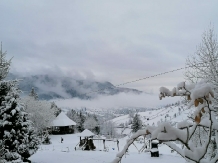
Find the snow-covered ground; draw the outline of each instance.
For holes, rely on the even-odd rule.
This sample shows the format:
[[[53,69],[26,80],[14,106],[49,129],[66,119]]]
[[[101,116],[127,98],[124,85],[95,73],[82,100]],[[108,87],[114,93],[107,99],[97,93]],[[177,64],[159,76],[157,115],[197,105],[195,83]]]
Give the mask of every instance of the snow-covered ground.
[[[48,145],[41,145],[39,150],[32,156],[31,155],[30,160],[34,163],[108,163],[112,161],[115,157],[118,152],[116,142],[111,141],[109,142],[106,141],[106,145],[109,149],[109,152],[98,151],[103,149],[103,144],[100,140],[94,141],[95,146],[97,147],[97,151],[83,151],[79,150],[75,151],[74,147],[78,144],[79,140],[78,134],[69,134],[67,135],[50,135],[52,144]],[[160,157],[158,158],[150,157],[150,153],[144,153],[139,154],[135,146],[131,145],[129,149],[129,154],[122,159],[122,163],[131,163],[135,162],[140,163],[145,162],[160,163],[182,163],[186,161],[176,153],[171,153],[171,151],[168,147],[164,145],[160,145],[159,149],[160,153]],[[120,151],[122,149],[126,142],[127,137],[119,140]],[[136,141],[135,145],[139,149],[144,145]],[[60,141],[62,136],[64,140],[62,144]]]
[[[175,123],[185,120],[187,118],[188,113],[190,116],[190,112],[194,112],[193,111],[192,109],[187,109],[187,106],[183,105],[178,105],[180,106],[172,106],[155,110],[151,110],[143,112],[138,112],[142,121],[145,125],[153,125],[157,126],[159,122],[167,120],[166,121],[176,122]],[[112,122],[117,126],[118,126],[122,123],[124,124],[129,122],[130,118],[129,115],[125,115],[109,120]],[[165,116],[168,115],[168,116],[166,119]],[[182,111],[179,111],[179,107],[180,109]]]

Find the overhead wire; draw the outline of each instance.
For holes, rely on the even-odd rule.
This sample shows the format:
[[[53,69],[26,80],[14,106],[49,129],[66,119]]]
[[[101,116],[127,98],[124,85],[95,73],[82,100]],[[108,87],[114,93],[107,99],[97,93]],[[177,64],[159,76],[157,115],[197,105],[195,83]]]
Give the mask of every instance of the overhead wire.
[[[158,77],[156,76],[161,76],[166,74],[178,71],[192,67],[194,67],[198,65],[208,63],[206,62],[202,63],[200,63],[192,64],[193,65],[183,67],[168,71],[153,75],[138,79],[127,82],[126,82],[119,84],[115,85],[115,87],[118,87],[132,83],[138,82],[144,80],[151,78]],[[87,93],[82,94],[82,95],[86,95],[94,93],[100,92],[106,89],[104,88],[102,89],[100,89],[95,91],[91,91]],[[216,60],[218,59],[213,59],[215,60],[208,61],[211,62]]]
[[[166,74],[178,71],[192,67],[194,67],[198,65],[208,63],[206,62],[202,63],[200,63],[192,64],[193,65],[183,67],[168,71],[164,72],[149,76],[142,78],[141,78],[134,80],[122,83],[115,85],[114,86],[114,87],[118,87],[132,83],[138,82],[144,80],[151,78],[158,77],[156,76],[161,76]],[[106,88],[112,88],[108,86],[109,87],[104,87],[104,88],[92,91],[85,93],[80,94],[80,96],[83,96],[96,93],[105,91]],[[68,78],[76,81],[78,80],[70,77],[67,77]],[[213,60],[207,62],[211,62],[216,60],[218,59],[215,59]],[[69,98],[64,98],[67,99],[71,99]]]

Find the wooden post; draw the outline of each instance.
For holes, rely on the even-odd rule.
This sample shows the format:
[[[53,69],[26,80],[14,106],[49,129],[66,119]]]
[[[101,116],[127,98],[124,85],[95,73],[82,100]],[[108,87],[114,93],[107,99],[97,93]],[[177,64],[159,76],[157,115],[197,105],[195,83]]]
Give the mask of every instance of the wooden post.
[[[105,139],[103,139],[104,149],[106,149],[105,143]]]
[[[144,145],[145,143],[145,139],[146,135],[144,135]]]
[[[117,146],[119,152],[119,140],[117,140]]]

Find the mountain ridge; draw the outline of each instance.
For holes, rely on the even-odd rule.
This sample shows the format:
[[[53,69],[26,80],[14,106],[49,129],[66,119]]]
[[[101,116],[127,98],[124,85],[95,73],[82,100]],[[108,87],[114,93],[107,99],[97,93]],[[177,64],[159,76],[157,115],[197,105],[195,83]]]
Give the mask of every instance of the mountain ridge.
[[[39,99],[48,100],[60,98],[61,99],[69,98],[90,99],[94,98],[98,95],[114,95],[120,93],[130,93],[139,94],[143,93],[143,92],[136,89],[125,88],[121,87],[116,87],[111,83],[107,81],[103,82],[96,81],[92,80],[82,79],[75,79],[67,77],[61,76],[56,76],[47,74],[45,75],[35,75],[22,77],[22,76],[10,73],[9,73],[6,79],[11,80],[18,79],[22,79],[19,83],[19,87],[22,91],[24,95],[28,95],[33,87],[38,95]]]

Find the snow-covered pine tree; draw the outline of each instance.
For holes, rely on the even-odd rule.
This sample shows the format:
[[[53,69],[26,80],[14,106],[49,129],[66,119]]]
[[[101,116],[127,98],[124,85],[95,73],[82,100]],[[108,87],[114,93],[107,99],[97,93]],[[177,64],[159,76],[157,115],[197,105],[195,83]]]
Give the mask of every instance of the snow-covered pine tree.
[[[32,87],[31,91],[29,95],[29,96],[35,98],[33,99],[38,100],[38,96],[37,93],[36,93],[34,88]]]
[[[90,130],[93,130],[91,129],[88,127],[87,128],[88,124],[87,124],[85,128],[84,125],[84,124],[87,118],[88,120],[89,116],[85,117],[80,110],[80,112],[75,111],[77,110],[72,109],[67,112],[67,116],[75,122],[76,122],[76,126],[75,129],[76,131],[81,132],[86,128]]]
[[[5,57],[6,53],[2,53],[0,50],[0,139],[2,143],[3,150],[1,151],[2,157],[2,162],[10,162],[17,163],[25,161],[28,158],[38,149],[39,142],[37,137],[32,126],[32,122],[28,120],[28,114],[24,110],[23,106],[19,102],[18,97],[19,99],[19,90],[17,86],[18,82],[17,80],[11,81],[4,81],[3,79],[7,76],[11,62],[6,60]]]
[[[97,134],[101,133],[100,132],[100,127],[98,119],[96,115],[93,115],[94,120],[98,123],[97,124],[94,129],[94,132]]]
[[[55,103],[56,102],[52,102],[51,105],[51,109],[54,109],[55,110],[54,113],[56,117],[61,113],[61,108],[58,107]]]
[[[82,113],[81,110],[78,115],[79,115],[78,122],[79,123],[75,122],[77,123],[76,126],[78,131],[81,132],[85,129],[84,128],[85,117]]]
[[[66,115],[71,119],[76,122],[78,122],[78,117],[77,112],[73,109],[72,109],[68,111]]]
[[[134,133],[141,129],[142,127],[142,122],[138,114],[136,113],[134,117],[133,116],[133,120],[132,129],[134,130],[132,130]]]

